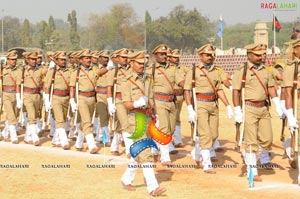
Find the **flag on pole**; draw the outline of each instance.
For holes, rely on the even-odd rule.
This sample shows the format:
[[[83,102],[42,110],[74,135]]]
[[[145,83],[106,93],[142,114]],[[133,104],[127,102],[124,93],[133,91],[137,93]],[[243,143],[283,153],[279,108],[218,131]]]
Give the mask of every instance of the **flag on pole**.
[[[275,26],[275,30],[276,32],[280,32],[281,26],[281,25],[276,16],[274,18],[273,16],[272,30],[274,30],[274,26]],[[275,18],[275,22],[274,20]]]
[[[222,36],[223,30],[223,23],[222,16],[220,16],[219,23],[219,28],[218,33],[217,33],[220,38],[224,37]]]

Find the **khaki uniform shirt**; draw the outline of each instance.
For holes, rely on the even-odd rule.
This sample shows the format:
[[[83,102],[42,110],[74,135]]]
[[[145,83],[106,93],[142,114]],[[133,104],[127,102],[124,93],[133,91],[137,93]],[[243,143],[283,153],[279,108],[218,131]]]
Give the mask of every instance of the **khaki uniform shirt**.
[[[65,90],[69,90],[69,86],[70,80],[71,72],[69,68],[63,68],[56,66],[56,69],[54,81],[54,89]],[[53,72],[54,74],[54,69],[50,69],[52,70],[49,70],[45,78],[45,82],[44,86],[46,89],[50,89],[52,80]]]
[[[2,74],[3,72],[3,83],[2,81],[3,86],[16,86],[17,80],[21,79],[22,70],[16,66],[15,67],[5,66],[3,69]]]
[[[263,87],[256,76],[250,69],[253,69],[256,73],[265,86],[266,88],[274,86],[274,79],[272,78],[272,74],[268,71],[264,65],[260,65],[256,70],[256,68],[253,63],[252,63],[248,61],[247,64],[248,65],[247,70],[245,88],[245,100],[256,101],[263,101],[267,99],[267,96],[265,91]],[[244,70],[244,65],[242,65],[235,70],[234,75],[232,82],[232,87],[237,90],[241,90],[241,86],[242,78]]]
[[[154,85],[153,83],[154,88],[154,92],[159,92],[167,94],[173,94],[173,88],[181,82],[184,81],[184,74],[182,74],[180,70],[177,70],[175,65],[170,65],[168,64],[164,67],[162,66],[158,63],[154,63],[156,68],[155,70],[154,79]],[[164,73],[164,74],[160,71],[161,69]],[[169,80],[166,79],[165,74]],[[169,82],[170,81],[172,85],[172,87]]]
[[[300,74],[299,67],[300,59],[296,57],[295,56],[294,60],[289,60],[284,68],[283,77],[283,83],[284,87],[293,87],[295,64],[295,62],[298,62],[298,67],[297,80],[298,84],[297,85],[297,89],[299,89],[300,87]]]
[[[78,75],[79,79],[78,80],[78,90],[81,91],[95,91],[96,82],[98,78],[98,76],[97,72],[92,66],[88,67],[85,67],[81,66],[80,69],[80,71]],[[75,72],[72,72],[70,80],[70,87],[75,87],[76,85],[77,70],[73,71]]]
[[[205,67],[203,63],[200,63],[200,64],[196,66],[195,73],[195,85],[196,93],[215,93],[214,89],[215,87],[215,90],[222,90],[221,73],[220,68],[215,66],[214,64],[211,65],[208,70]],[[184,90],[192,90],[192,70],[189,70],[186,76],[185,84],[184,86]],[[203,69],[206,73],[208,76],[214,87],[212,87],[204,73],[199,69],[199,68]]]
[[[35,88],[41,89],[42,87],[44,75],[43,74],[43,69],[40,67],[31,67],[28,65],[25,66],[24,77],[24,87],[32,88],[37,89]],[[17,80],[17,83],[18,85],[21,84],[21,78]]]

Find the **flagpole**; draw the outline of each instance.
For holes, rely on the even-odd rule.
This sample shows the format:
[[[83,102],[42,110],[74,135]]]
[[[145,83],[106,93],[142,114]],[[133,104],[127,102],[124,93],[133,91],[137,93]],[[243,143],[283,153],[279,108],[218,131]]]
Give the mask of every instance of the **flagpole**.
[[[273,44],[274,48],[276,45],[276,27],[275,14],[275,10],[274,8],[273,19]]]

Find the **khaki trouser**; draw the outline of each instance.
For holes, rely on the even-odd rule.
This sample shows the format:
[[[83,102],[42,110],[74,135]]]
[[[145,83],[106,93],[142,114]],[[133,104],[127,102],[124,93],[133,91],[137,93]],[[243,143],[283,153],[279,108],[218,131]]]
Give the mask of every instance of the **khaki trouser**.
[[[141,164],[148,162],[153,162],[153,156],[151,152],[151,148],[146,148],[148,149],[143,150],[134,160]],[[134,113],[130,113],[128,116],[129,125],[130,131],[128,132],[134,133],[135,129],[135,117]],[[143,137],[139,139],[147,138],[151,137],[148,134],[147,129],[146,127],[146,131]],[[151,118],[149,117],[147,117],[148,121],[148,125],[151,120]],[[134,142],[138,141],[139,140],[134,140]]]
[[[98,101],[96,111],[96,117],[99,117],[100,119],[100,123],[101,127],[103,127],[108,126],[109,120],[108,110],[108,106],[107,102],[106,95],[102,94],[97,94],[97,103]]]
[[[217,107],[215,102],[209,102],[197,101],[197,125],[199,140],[200,145],[202,149],[210,149],[217,138],[218,136],[219,116],[219,112],[218,107]]]
[[[176,114],[176,125],[180,125],[181,123],[180,114],[182,107],[183,102],[184,100],[183,95],[179,96],[176,96],[176,107],[177,107],[176,111],[177,109]]]
[[[3,109],[5,110],[7,117],[9,126],[17,123],[18,112],[19,112],[16,107],[16,93],[3,92]]]
[[[118,127],[116,131],[119,132],[130,132],[128,117],[128,113],[122,102],[117,102],[116,105],[116,115],[118,122]]]
[[[78,109],[80,116],[81,121],[80,126],[82,130],[82,132],[86,135],[92,133],[93,127],[92,120],[93,114],[95,107],[96,102],[95,97],[87,97],[79,95],[79,101],[77,102],[78,106]]]
[[[246,152],[250,154],[250,146],[251,144],[251,149],[253,152],[257,152],[259,146],[267,150],[271,148],[273,137],[271,122],[271,117],[269,111],[268,111],[266,106],[262,107],[255,107],[246,105],[245,108],[245,116],[244,120],[245,122],[244,126],[245,124],[244,140],[246,144]]]
[[[156,100],[155,99],[156,110],[159,120],[159,128],[161,131],[170,135],[173,135],[175,129],[176,117],[176,107],[174,102],[167,102]]]
[[[36,124],[36,119],[39,115],[39,110],[41,101],[41,97],[40,94],[34,94],[24,93],[24,104],[26,108],[27,112],[28,122],[28,124]]]
[[[65,126],[67,118],[69,102],[69,96],[61,97],[62,96],[57,96],[53,95],[52,100],[52,107],[53,113],[55,120],[56,124],[56,128],[65,128]]]

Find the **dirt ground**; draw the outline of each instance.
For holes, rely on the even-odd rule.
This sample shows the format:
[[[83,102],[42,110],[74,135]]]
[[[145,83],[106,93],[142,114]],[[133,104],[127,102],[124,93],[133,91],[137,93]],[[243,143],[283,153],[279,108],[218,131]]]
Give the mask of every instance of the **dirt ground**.
[[[120,179],[127,166],[127,159],[124,153],[124,148],[120,147],[121,157],[111,156],[108,148],[98,144],[101,148],[98,155],[91,155],[87,152],[76,152],[73,141],[71,151],[64,151],[59,148],[52,147],[50,137],[41,137],[42,145],[38,147],[24,144],[23,140],[24,136],[22,131],[19,137],[20,144],[14,145],[10,143],[0,142],[0,199],[20,198],[41,199],[61,199],[76,198],[80,199],[103,198],[132,198],[139,199],[152,198],[147,192],[143,177],[142,170],[138,170],[134,183],[137,191],[129,192],[123,189]],[[159,197],[176,199],[227,198],[235,199],[248,198],[292,198],[300,195],[300,188],[297,184],[297,171],[290,168],[287,159],[283,157],[283,150],[280,139],[281,120],[276,117],[272,106],[271,110],[274,138],[274,143],[271,152],[272,162],[277,164],[278,168],[267,170],[260,169],[259,172],[264,182],[256,182],[253,189],[249,191],[247,178],[240,154],[234,150],[234,142],[235,132],[234,119],[228,121],[225,107],[221,103],[220,108],[220,120],[219,137],[222,147],[226,150],[217,153],[218,162],[214,163],[218,165],[230,165],[237,168],[217,168],[217,174],[212,175],[204,173],[201,169],[189,168],[166,168],[156,163],[156,176],[161,186],[166,188],[167,192]],[[195,165],[190,155],[192,148],[190,137],[190,127],[187,121],[186,107],[184,105],[182,113],[182,131],[185,147],[179,150],[179,154],[170,156],[175,165]],[[28,165],[30,168],[2,168],[6,165]],[[89,165],[105,165],[105,164],[115,168],[88,168]],[[65,165],[71,168],[43,168],[48,165]]]

